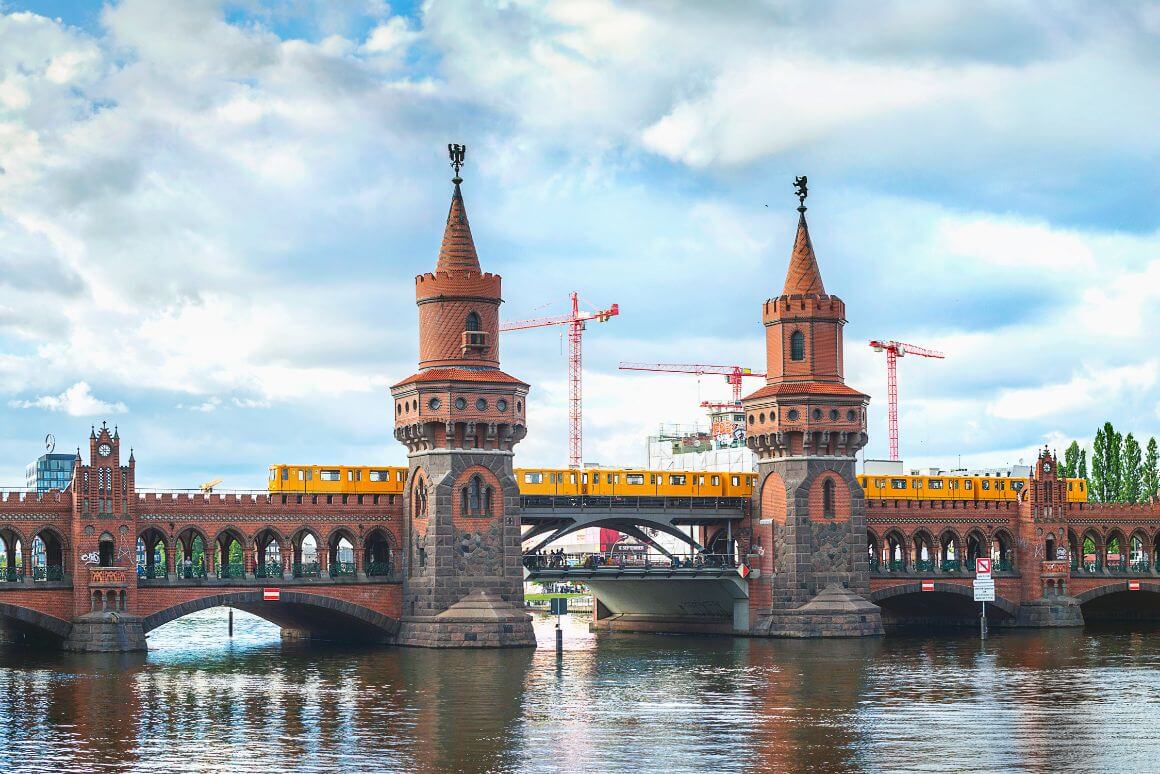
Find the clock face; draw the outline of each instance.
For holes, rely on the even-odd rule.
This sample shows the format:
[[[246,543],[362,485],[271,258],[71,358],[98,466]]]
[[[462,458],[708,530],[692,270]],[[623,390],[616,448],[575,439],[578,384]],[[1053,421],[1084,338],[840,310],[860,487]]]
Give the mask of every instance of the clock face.
[[[108,457],[111,453],[112,449],[110,445],[102,443],[104,444],[99,445],[97,449],[98,453],[103,457]]]
[[[1044,472],[1050,472],[1051,470],[1051,464],[1049,463],[1044,463],[1043,468]]]

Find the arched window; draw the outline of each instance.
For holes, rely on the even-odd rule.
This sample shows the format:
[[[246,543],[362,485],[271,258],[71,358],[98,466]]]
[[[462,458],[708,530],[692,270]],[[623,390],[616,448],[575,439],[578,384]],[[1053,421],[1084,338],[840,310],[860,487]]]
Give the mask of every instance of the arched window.
[[[481,330],[481,323],[479,315],[475,311],[468,313],[466,320],[465,327],[465,331],[476,332]]]
[[[804,334],[799,330],[795,330],[791,336],[791,360],[798,361],[804,360],[805,354],[805,347]]]
[[[492,487],[488,486],[484,488],[483,501],[483,512],[487,514],[491,514],[492,500],[492,495],[493,491]]]
[[[471,479],[467,488],[468,500],[468,512],[472,514],[476,514],[480,513],[481,502],[482,498],[482,483],[479,476],[475,474]]]
[[[831,480],[826,480],[823,484],[823,516],[826,518],[832,518],[835,516],[834,493],[834,482]]]
[[[427,496],[426,487],[424,479],[420,478],[416,482],[414,488],[413,508],[412,515],[424,518],[427,516]]]

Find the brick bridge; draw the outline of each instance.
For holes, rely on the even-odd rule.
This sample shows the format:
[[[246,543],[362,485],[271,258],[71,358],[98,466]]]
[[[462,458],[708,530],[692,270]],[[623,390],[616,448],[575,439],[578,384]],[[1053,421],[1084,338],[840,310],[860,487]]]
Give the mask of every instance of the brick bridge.
[[[457,175],[463,155],[452,145],[455,187],[435,270],[416,277],[419,335],[419,370],[390,388],[395,438],[408,449],[408,477],[402,495],[206,496],[138,494],[132,450],[123,465],[119,433],[104,426],[90,435],[87,463],[78,449],[67,491],[0,498],[0,542],[5,553],[0,582],[0,615],[9,634],[48,636],[75,650],[141,650],[148,631],[183,615],[217,605],[232,605],[267,618],[293,633],[435,647],[521,647],[535,644],[530,618],[523,609],[521,546],[525,528],[542,538],[605,522],[679,532],[679,526],[694,526],[695,544],[742,561],[745,568],[601,570],[586,578],[597,595],[596,628],[730,632],[759,637],[878,636],[885,623],[972,618],[970,561],[980,554],[996,558],[998,599],[990,607],[997,620],[1024,626],[1073,626],[1104,617],[1155,618],[1159,607],[1160,506],[1068,505],[1053,455],[1044,452],[1018,502],[996,506],[952,502],[867,502],[854,474],[855,457],[865,444],[868,396],[844,384],[843,367],[844,302],[825,291],[807,225],[802,181],[797,232],[782,293],[761,305],[767,355],[766,384],[743,400],[748,445],[758,458],[758,481],[746,507],[703,508],[690,504],[635,513],[594,506],[566,510],[529,502],[526,524],[512,465],[515,445],[525,437],[528,385],[499,369],[500,276],[481,271]],[[138,569],[137,541],[144,543],[145,564]]]

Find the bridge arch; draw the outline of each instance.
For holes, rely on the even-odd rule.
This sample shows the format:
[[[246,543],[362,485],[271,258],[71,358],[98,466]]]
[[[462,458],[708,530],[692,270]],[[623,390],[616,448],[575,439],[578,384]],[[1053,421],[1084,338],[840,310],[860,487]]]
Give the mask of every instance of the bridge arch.
[[[1076,595],[1082,611],[1085,622],[1091,624],[1103,622],[1130,622],[1145,621],[1153,624],[1160,620],[1160,580],[1139,580],[1139,590],[1129,590],[1127,580],[1108,580],[1110,581]]]
[[[28,608],[0,601],[0,617],[16,624],[17,628],[32,632],[36,634],[47,635],[55,639],[62,640],[67,638],[71,629],[71,624],[65,620]]]
[[[141,627],[147,633],[163,625],[195,612],[222,606],[234,607],[253,614],[285,629],[308,631],[315,635],[328,635],[321,638],[383,641],[393,638],[398,630],[398,620],[361,605],[321,594],[282,589],[277,602],[264,601],[262,588],[244,591],[210,594],[165,608],[143,618]]]
[[[1160,580],[1156,581],[1140,580],[1140,592],[1129,592],[1126,587],[1126,582],[1122,580],[1116,580],[1103,585],[1090,589],[1075,596],[1078,601],[1082,605],[1113,594],[1123,593],[1142,594],[1150,592],[1160,594]]]
[[[933,591],[922,591],[924,581],[887,586],[873,591],[869,597],[870,601],[881,606],[890,600],[912,595],[924,595],[920,598],[931,598],[935,594],[944,594],[964,598],[973,604],[973,590],[971,586],[964,583],[959,583],[940,581],[933,581]],[[988,604],[997,608],[1008,616],[1014,617],[1019,606],[1004,597],[997,595],[995,601]]]

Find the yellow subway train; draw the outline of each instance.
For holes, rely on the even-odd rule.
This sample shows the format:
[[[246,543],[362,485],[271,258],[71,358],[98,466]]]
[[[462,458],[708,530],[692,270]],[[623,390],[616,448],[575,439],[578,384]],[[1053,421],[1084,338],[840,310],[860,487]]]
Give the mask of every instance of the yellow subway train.
[[[755,473],[698,471],[658,471],[635,469],[588,468],[580,470],[565,468],[516,468],[515,473],[521,493],[527,495],[557,495],[696,497],[750,497],[757,480]],[[869,499],[898,500],[1014,501],[1029,479],[995,476],[936,475],[858,475],[857,479]],[[275,465],[269,468],[269,492],[285,494],[398,494],[404,491],[407,468],[395,466],[353,466]],[[1069,502],[1086,502],[1089,497],[1084,479],[1067,479],[1067,498]]]

